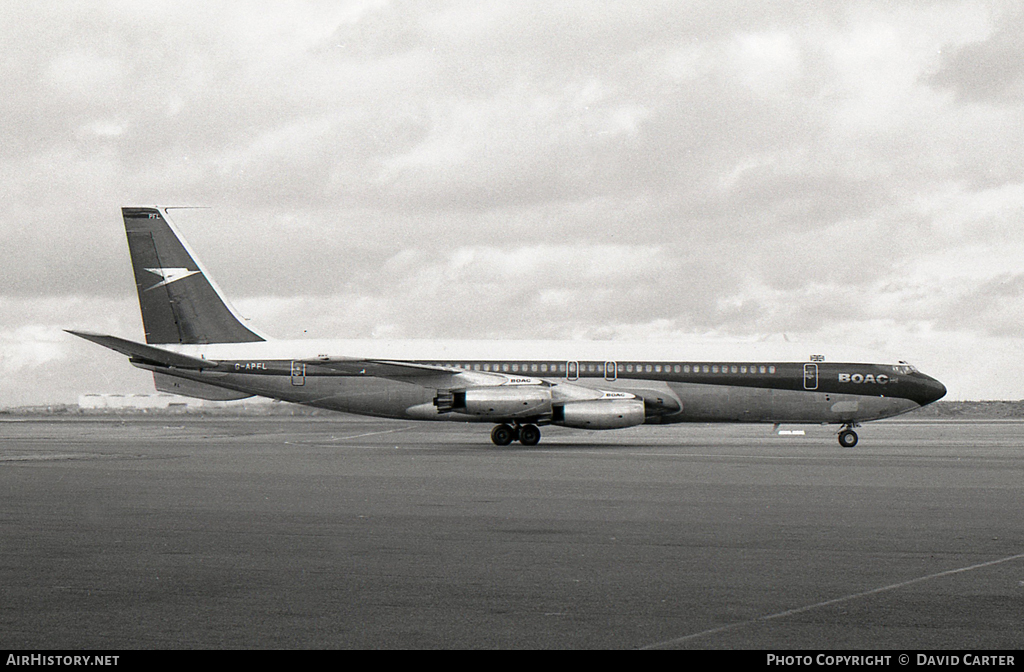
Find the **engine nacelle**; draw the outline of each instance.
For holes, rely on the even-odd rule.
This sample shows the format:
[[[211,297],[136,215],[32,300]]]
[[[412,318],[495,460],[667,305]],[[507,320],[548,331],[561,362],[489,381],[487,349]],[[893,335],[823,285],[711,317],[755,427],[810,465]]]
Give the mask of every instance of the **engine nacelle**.
[[[448,391],[439,391],[434,400],[439,412],[454,412],[483,417],[499,419],[531,418],[549,414],[551,410],[551,391],[549,387],[532,386],[497,386]]]
[[[577,401],[553,407],[552,423],[569,427],[588,429],[618,429],[643,424],[645,420],[645,409],[643,399],[604,399]]]

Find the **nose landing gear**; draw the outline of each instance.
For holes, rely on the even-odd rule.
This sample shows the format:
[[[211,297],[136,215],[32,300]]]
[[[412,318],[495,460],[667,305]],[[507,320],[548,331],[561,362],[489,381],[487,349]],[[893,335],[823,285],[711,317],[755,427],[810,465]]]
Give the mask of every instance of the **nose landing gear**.
[[[538,427],[532,424],[511,426],[507,424],[502,424],[494,427],[491,432],[491,439],[494,444],[500,446],[507,446],[513,441],[518,440],[523,446],[533,446],[538,444],[541,437],[541,433]]]
[[[852,448],[857,445],[859,438],[857,434],[854,430],[855,425],[852,423],[847,423],[838,434],[838,440],[840,445],[845,448]]]

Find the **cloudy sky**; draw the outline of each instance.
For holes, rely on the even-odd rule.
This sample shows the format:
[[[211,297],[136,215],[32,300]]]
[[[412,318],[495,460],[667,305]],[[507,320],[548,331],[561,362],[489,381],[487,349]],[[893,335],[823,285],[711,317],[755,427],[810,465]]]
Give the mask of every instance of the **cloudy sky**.
[[[594,1],[336,2],[5,2],[0,18],[0,269],[0,406],[75,401],[81,392],[152,392],[151,377],[115,354],[63,333],[67,327],[142,338],[119,207],[148,204],[206,206],[175,212],[178,225],[239,310],[271,336],[342,338],[758,339],[773,338],[864,346],[900,356],[946,382],[951,399],[1023,399],[1024,391],[1024,13],[1018,1],[906,2]]]

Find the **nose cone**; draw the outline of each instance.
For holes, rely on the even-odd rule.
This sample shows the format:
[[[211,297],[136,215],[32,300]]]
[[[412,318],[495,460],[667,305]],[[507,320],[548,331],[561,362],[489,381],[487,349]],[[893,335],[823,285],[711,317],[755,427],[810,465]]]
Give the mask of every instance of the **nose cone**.
[[[939,381],[929,376],[921,374],[919,389],[914,400],[922,406],[932,403],[944,397],[947,392],[946,387]]]

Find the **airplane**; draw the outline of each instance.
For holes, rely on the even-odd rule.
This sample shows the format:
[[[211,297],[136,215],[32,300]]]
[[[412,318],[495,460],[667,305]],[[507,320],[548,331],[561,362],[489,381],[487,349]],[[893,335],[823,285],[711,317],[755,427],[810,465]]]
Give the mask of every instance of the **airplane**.
[[[490,440],[496,445],[537,445],[544,425],[596,430],[679,423],[836,424],[839,445],[852,449],[859,441],[854,428],[863,422],[895,416],[932,403],[946,394],[943,384],[907,363],[787,343],[690,344],[600,341],[273,340],[241,319],[171,220],[167,206],[121,208],[145,333],[145,343],[82,330],[66,331],[127,356],[132,365],[152,372],[156,390],[208,400],[233,400],[259,396],[360,415],[415,420],[493,423]]]

